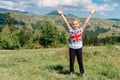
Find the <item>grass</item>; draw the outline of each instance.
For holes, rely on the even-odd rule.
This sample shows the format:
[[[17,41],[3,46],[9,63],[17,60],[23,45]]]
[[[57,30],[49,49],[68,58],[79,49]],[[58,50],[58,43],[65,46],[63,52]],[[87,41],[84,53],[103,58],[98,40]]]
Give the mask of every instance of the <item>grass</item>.
[[[68,48],[51,48],[47,49],[40,49],[34,50],[36,49],[28,50],[0,50],[0,80],[82,80],[82,79],[79,75],[79,71],[77,61],[75,63],[75,69],[76,77],[74,78],[69,77],[69,61],[68,52]],[[85,80],[120,80],[120,47],[116,49],[116,46],[114,45],[108,45],[106,46],[94,46],[96,47],[91,46],[87,47],[89,46],[83,48],[83,58],[86,75]]]

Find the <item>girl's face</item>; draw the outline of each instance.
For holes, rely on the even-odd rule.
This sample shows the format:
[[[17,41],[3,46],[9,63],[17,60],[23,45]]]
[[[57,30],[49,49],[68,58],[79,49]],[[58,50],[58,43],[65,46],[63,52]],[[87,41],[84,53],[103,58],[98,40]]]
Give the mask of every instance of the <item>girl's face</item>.
[[[76,19],[75,21],[72,21],[72,25],[75,30],[79,28],[79,23]]]

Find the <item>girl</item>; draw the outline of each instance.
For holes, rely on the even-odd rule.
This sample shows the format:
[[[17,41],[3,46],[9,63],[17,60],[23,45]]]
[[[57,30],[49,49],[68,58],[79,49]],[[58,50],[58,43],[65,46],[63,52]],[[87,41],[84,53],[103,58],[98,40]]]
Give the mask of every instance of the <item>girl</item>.
[[[79,69],[82,77],[85,75],[84,66],[83,68],[82,54],[82,34],[84,30],[85,29],[87,24],[92,16],[95,12],[95,9],[92,9],[89,14],[87,18],[81,28],[79,28],[80,21],[76,19],[75,18],[72,22],[72,28],[66,19],[64,15],[62,10],[58,9],[60,10],[57,10],[59,14],[60,14],[66,25],[70,34],[70,38],[69,49],[70,65],[70,75],[73,76],[74,74],[74,66],[75,56],[77,56],[77,61],[79,65]]]

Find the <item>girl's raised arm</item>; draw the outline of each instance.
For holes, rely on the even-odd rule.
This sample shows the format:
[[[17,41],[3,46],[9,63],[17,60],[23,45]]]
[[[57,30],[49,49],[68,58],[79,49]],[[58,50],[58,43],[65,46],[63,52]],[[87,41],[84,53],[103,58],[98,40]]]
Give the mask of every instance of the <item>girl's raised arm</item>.
[[[87,18],[82,26],[83,31],[85,29],[87,24],[92,16],[95,12],[96,10],[95,9],[91,9],[91,10]]]
[[[57,10],[59,14],[60,14],[66,25],[69,31],[71,29],[70,25],[64,15],[62,10],[59,9]]]

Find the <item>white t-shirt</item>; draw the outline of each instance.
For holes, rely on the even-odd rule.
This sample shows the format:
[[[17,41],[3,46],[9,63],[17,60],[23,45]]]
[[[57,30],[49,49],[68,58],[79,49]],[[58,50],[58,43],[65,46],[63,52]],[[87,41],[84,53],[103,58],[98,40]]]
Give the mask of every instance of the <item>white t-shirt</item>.
[[[69,33],[70,31],[70,43],[69,44],[70,48],[77,49],[82,47],[82,37],[83,29],[81,27],[80,29],[74,30],[75,29],[70,29]]]

